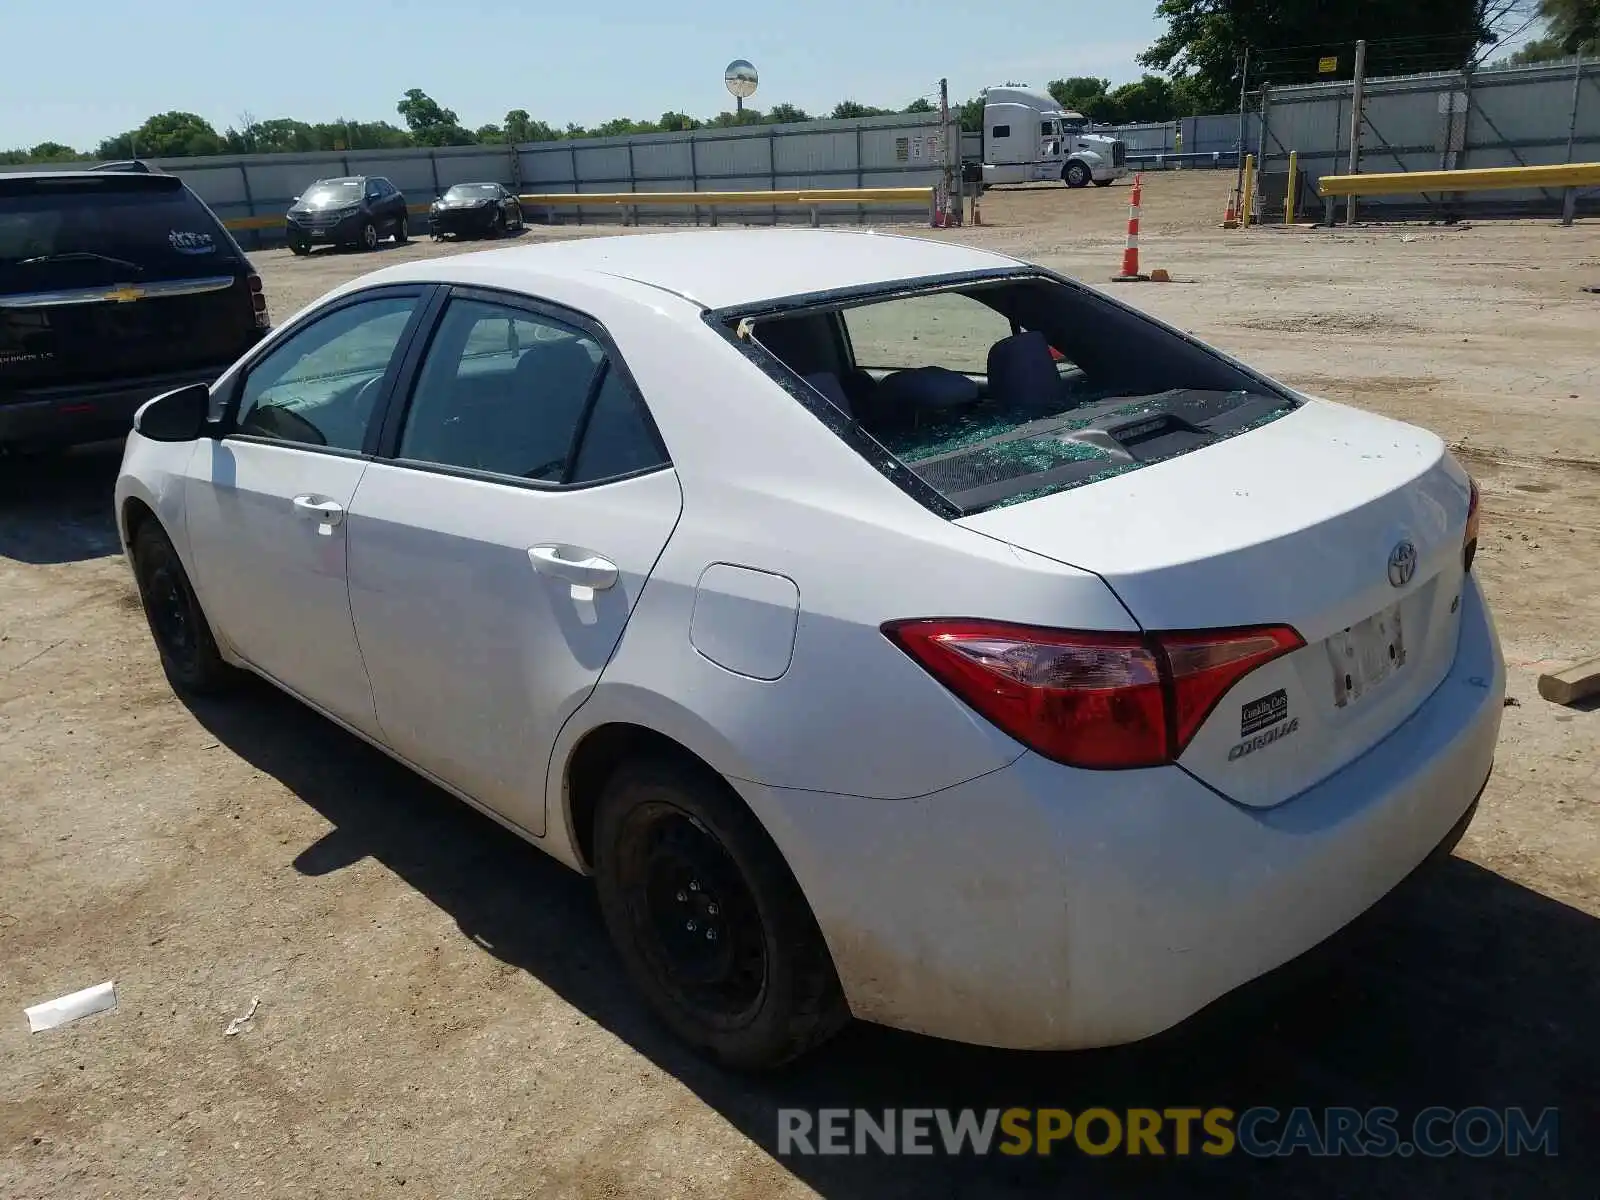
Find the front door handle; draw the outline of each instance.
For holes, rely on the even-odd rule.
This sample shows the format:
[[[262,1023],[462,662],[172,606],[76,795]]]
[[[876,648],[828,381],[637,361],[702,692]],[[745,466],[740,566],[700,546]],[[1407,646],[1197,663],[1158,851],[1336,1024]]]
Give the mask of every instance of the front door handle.
[[[613,562],[580,548],[560,545],[540,545],[529,548],[528,555],[534,567],[540,574],[578,586],[590,588],[597,591],[609,589],[617,583],[619,576],[618,568]]]
[[[304,519],[313,520],[324,526],[336,526],[342,523],[345,512],[344,507],[334,501],[307,494],[294,497],[292,503],[296,514]]]

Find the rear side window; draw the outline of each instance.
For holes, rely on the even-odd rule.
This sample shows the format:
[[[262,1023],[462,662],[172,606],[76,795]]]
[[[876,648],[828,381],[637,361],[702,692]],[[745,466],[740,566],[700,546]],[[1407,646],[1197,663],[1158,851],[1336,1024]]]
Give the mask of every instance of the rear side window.
[[[883,470],[887,454],[962,515],[1084,485],[1211,445],[1276,419],[1298,406],[1293,397],[1180,336],[1088,290],[1034,275],[840,303],[791,301],[767,316],[747,311],[720,314],[732,331],[750,319],[762,366],[782,379],[791,393],[843,411],[856,426],[850,442]],[[830,320],[847,335],[848,360],[836,363],[802,351],[823,339],[794,337],[794,333]]]
[[[611,360],[604,346],[585,330],[546,315],[488,301],[460,298],[452,300],[434,335],[415,386],[397,450],[400,459],[544,483],[590,483],[663,465],[667,460],[634,392]]]
[[[148,177],[108,173],[91,179],[28,181],[15,190],[0,180],[0,289],[17,284],[31,290],[58,281],[62,286],[83,285],[105,279],[124,280],[227,273],[237,268],[238,248],[208,209],[188,189],[167,182],[151,187]]]

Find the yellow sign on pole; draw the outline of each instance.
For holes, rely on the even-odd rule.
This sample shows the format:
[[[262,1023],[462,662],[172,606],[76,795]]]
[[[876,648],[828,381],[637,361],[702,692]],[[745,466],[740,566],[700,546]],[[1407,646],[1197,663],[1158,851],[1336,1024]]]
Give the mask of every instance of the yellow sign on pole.
[[[1334,73],[1338,72],[1338,65],[1339,61],[1337,56],[1320,57],[1318,67],[1318,72],[1323,74]]]

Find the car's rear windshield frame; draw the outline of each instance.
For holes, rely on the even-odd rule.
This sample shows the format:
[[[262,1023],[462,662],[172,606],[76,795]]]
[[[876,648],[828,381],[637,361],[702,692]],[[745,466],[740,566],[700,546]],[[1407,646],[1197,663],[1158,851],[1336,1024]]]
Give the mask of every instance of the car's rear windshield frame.
[[[1156,334],[1174,338],[1250,380],[1261,393],[1283,401],[1287,408],[1299,407],[1301,399],[1274,381],[1190,335],[1153,318],[1134,307],[1051,270],[1032,264],[1000,267],[851,286],[742,303],[703,311],[701,319],[888,479],[929,510],[952,521],[981,509],[967,510],[920,477],[915,470],[754,338],[740,335],[745,322],[841,311],[866,304],[951,292],[998,284],[1041,282],[1059,285],[1148,325]]]

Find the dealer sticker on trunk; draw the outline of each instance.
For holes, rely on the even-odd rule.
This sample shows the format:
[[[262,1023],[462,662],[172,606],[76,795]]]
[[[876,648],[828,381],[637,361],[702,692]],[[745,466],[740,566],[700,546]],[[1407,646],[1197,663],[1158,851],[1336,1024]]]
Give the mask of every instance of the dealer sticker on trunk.
[[[1286,719],[1288,714],[1288,700],[1286,690],[1280,689],[1270,694],[1246,703],[1241,708],[1241,736],[1247,738],[1261,730],[1277,724]]]

